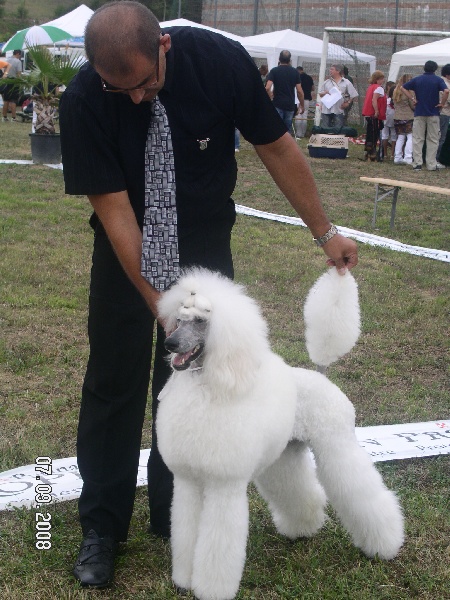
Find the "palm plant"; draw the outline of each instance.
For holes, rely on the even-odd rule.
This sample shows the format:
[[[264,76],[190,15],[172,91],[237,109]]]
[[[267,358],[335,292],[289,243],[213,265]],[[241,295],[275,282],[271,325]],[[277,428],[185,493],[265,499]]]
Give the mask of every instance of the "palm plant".
[[[30,72],[22,73],[20,77],[7,79],[7,83],[24,92],[31,90],[31,98],[33,102],[33,110],[36,114],[35,133],[40,135],[55,134],[55,118],[59,102],[60,88],[68,85],[85,61],[85,57],[79,53],[69,56],[53,55],[48,48],[41,46],[27,46],[28,55],[31,66]]]

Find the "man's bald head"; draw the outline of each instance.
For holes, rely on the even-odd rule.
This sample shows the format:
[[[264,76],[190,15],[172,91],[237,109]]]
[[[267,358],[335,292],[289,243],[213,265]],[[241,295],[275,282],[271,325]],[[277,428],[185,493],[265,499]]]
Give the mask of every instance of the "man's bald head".
[[[140,54],[155,62],[157,56],[161,31],[158,20],[150,10],[138,2],[123,0],[108,3],[103,5],[93,14],[86,27],[85,34],[85,49],[88,60],[94,68],[98,68],[113,74],[119,74],[126,70],[131,68],[135,56]]]

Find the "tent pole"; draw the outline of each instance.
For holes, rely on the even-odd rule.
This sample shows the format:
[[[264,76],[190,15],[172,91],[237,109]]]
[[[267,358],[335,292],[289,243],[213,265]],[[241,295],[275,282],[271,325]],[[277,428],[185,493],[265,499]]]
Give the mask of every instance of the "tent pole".
[[[299,20],[300,4],[300,0],[296,0],[295,20],[295,31],[299,32]]]
[[[322,51],[321,61],[320,65],[318,86],[316,94],[316,104],[315,121],[315,125],[320,125],[320,121],[321,115],[319,97],[319,92],[324,82],[325,78],[325,74],[328,52],[329,35],[328,31],[324,30],[323,38]]]
[[[254,5],[254,12],[253,31],[253,35],[255,35],[257,34],[258,22],[258,18],[259,0],[255,0]]]

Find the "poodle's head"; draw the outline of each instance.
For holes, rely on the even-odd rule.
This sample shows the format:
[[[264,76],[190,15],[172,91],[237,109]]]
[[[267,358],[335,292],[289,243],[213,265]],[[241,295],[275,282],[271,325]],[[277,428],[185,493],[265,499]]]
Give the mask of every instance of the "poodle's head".
[[[171,354],[171,364],[173,369],[179,371],[189,369],[198,369],[203,367],[204,353],[209,322],[211,314],[211,304],[208,299],[195,291],[191,290],[190,294],[184,298],[176,313],[176,329],[165,339],[165,347]]]
[[[265,354],[269,349],[266,324],[255,301],[245,294],[244,288],[220,274],[203,269],[195,268],[185,272],[176,284],[163,294],[158,306],[159,315],[166,323],[166,328],[174,331],[166,340],[166,348],[171,354],[171,364],[174,370],[185,371],[201,368],[203,377],[218,391],[222,390],[224,394],[235,393],[245,393],[252,383]]]

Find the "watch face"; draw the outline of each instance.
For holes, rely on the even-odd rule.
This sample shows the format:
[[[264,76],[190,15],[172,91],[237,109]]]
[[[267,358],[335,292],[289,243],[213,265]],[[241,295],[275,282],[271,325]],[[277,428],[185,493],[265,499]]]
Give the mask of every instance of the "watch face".
[[[318,246],[322,246],[339,232],[338,231],[336,227],[333,223],[329,230],[322,236],[318,238],[313,238],[316,243]]]

